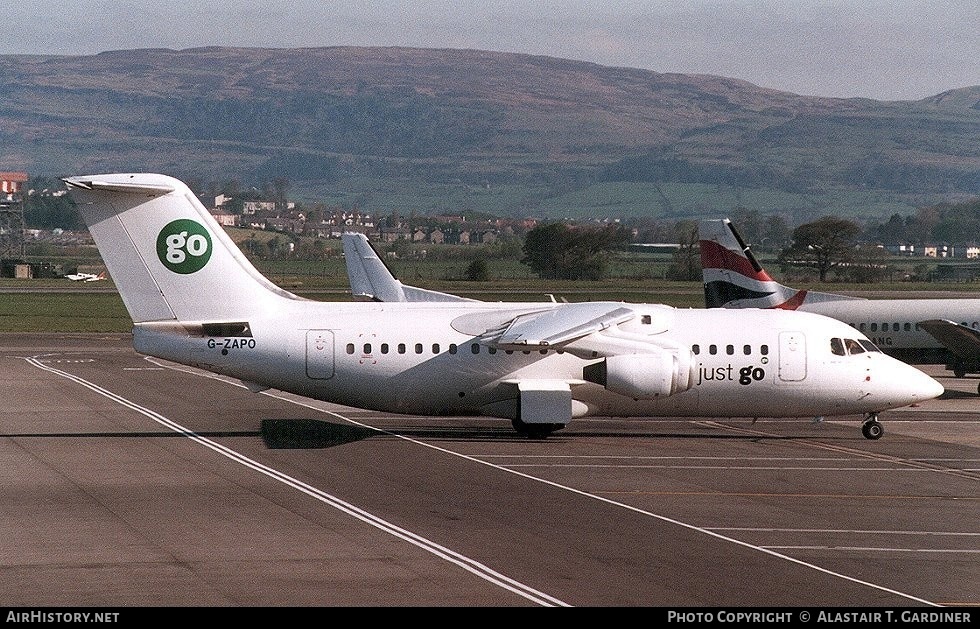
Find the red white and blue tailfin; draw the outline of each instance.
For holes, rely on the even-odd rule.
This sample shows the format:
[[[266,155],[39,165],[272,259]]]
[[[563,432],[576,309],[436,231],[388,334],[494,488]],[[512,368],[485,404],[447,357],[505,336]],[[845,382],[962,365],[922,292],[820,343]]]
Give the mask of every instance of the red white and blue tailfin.
[[[746,243],[728,219],[702,220],[699,227],[699,242],[706,308],[776,308],[794,310],[809,303],[854,299],[848,296],[800,290],[780,284],[771,277],[757,260]]]

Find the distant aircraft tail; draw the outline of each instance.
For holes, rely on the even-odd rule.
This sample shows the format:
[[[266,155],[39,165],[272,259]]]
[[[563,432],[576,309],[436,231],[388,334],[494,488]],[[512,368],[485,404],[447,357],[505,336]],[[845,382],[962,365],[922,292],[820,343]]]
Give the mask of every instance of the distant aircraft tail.
[[[203,322],[237,321],[254,313],[268,312],[300,298],[274,285],[258,272],[185,184],[173,178],[156,174],[107,174],[64,178],[99,249],[134,323],[178,321]]]
[[[803,305],[817,302],[856,299],[848,296],[801,290],[782,285],[771,278],[756,258],[729,219],[701,220],[699,228],[699,240],[706,308],[776,308],[794,310]]]
[[[342,233],[342,240],[346,264],[353,297],[358,300],[367,300],[383,302],[397,302],[401,301],[422,302],[475,301],[450,294],[408,286],[397,280],[363,234],[354,232]]]

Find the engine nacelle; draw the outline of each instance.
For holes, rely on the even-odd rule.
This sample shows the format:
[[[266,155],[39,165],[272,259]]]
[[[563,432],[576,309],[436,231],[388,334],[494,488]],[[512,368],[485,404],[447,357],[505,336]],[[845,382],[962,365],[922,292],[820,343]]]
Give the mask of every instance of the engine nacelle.
[[[583,379],[601,385],[612,392],[635,399],[652,399],[671,395],[690,389],[694,382],[693,363],[689,354],[657,349],[648,353],[610,356],[583,369]]]

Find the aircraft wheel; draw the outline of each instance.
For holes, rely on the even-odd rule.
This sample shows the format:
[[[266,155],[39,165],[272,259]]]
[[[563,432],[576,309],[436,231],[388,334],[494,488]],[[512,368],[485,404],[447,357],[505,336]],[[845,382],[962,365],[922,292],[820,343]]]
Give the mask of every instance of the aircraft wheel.
[[[866,422],[862,425],[862,432],[865,438],[872,440],[876,440],[881,438],[884,432],[883,426],[876,420],[873,419]]]

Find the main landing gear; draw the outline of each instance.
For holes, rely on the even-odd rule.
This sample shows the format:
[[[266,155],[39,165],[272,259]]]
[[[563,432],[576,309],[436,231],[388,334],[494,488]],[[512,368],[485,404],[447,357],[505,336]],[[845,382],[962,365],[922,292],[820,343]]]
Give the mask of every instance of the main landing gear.
[[[519,419],[512,419],[513,428],[522,436],[531,439],[543,439],[547,437],[557,430],[563,428],[566,424],[556,423],[529,423]]]
[[[878,422],[877,413],[869,413],[866,418],[862,426],[862,432],[865,438],[872,440],[880,439],[884,433],[883,426]]]

